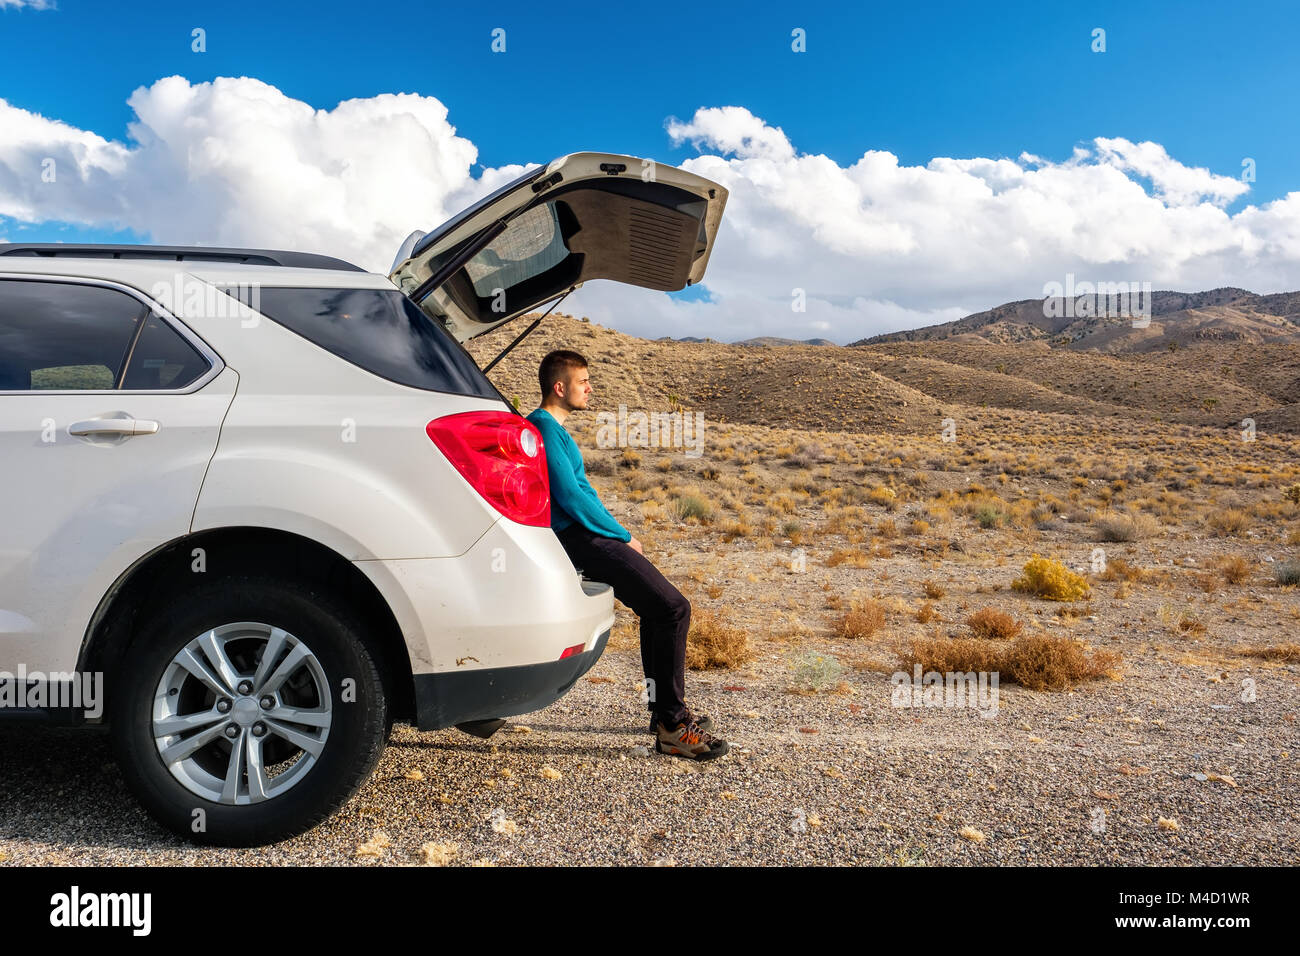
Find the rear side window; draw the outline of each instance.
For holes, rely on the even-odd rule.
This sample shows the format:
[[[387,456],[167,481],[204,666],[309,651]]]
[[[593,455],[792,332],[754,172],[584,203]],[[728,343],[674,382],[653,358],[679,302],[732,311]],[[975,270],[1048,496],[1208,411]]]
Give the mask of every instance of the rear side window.
[[[99,390],[114,389],[138,325],[148,308],[136,298],[116,290],[85,284],[23,280],[0,280],[0,391],[59,390]]]
[[[145,324],[130,354],[122,388],[130,390],[184,389],[203,375],[209,367],[207,361],[175,329],[151,312],[144,320]]]
[[[427,390],[502,399],[499,393],[460,344],[397,289],[260,288],[255,302],[246,290],[240,298],[264,315],[350,363],[393,382]]]

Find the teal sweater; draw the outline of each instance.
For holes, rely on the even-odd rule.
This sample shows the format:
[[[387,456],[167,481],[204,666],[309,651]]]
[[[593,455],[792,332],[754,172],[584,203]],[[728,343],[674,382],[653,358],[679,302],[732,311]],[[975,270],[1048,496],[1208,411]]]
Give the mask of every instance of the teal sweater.
[[[551,500],[551,522],[553,530],[558,532],[576,523],[599,535],[627,542],[633,537],[607,510],[588,481],[581,452],[565,428],[547,411],[539,407],[527,416],[527,420],[536,426],[542,434],[547,461]]]

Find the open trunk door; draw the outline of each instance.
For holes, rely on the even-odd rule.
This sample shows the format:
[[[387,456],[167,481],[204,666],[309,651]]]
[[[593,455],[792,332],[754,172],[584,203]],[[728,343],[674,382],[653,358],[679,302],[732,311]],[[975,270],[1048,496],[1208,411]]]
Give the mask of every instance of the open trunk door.
[[[728,194],[720,185],[677,168],[626,156],[585,152],[567,155],[528,173],[467,209],[426,236],[413,235],[404,244],[389,278],[461,342],[480,335],[592,279],[609,279],[660,291],[678,290],[702,280]]]

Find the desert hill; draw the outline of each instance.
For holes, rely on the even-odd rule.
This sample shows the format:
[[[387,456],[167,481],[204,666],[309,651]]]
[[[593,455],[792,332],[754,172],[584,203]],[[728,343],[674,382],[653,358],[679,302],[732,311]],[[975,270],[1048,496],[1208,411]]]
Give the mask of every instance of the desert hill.
[[[1093,349],[1109,353],[1147,353],[1208,343],[1300,343],[1300,292],[1260,295],[1241,289],[1225,288],[1197,293],[1156,291],[1150,294],[1149,325],[1135,327],[1132,318],[1115,315],[1083,315],[1078,301],[1062,299],[1029,299],[1009,303],[947,323],[866,338],[852,345],[873,345],[902,342],[954,341],[983,344],[1011,344],[1040,341],[1055,349],[1081,351]]]
[[[944,418],[997,409],[1017,420],[1060,415],[1113,429],[1124,420],[1239,430],[1243,419],[1253,419],[1258,430],[1300,433],[1300,340],[1261,343],[1207,340],[1174,349],[1094,352],[1055,347],[1041,337],[1012,343],[946,338],[878,341],[849,347],[798,344],[771,346],[641,339],[567,315],[553,314],[490,373],[495,384],[527,410],[537,403],[536,367],[547,350],[576,348],[593,363],[594,410],[685,408],[703,413],[709,420],[790,428],[897,433],[935,433]],[[489,360],[515,336],[522,323],[513,322],[468,344],[480,364]],[[1164,301],[1173,306],[1192,301],[1204,310],[1229,308],[1186,296]],[[1300,296],[1270,296],[1270,308],[1293,309]],[[1218,290],[1203,296],[1226,298],[1240,290]]]

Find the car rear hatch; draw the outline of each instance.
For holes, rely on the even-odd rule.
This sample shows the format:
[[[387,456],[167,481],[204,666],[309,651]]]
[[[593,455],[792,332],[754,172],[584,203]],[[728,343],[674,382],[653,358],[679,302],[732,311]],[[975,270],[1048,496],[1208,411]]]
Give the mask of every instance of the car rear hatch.
[[[722,186],[686,171],[627,156],[587,152],[571,154],[535,168],[426,235],[413,234],[404,244],[389,278],[462,343],[594,279],[604,278],[655,290],[674,291],[699,282],[704,275],[728,193]]]

